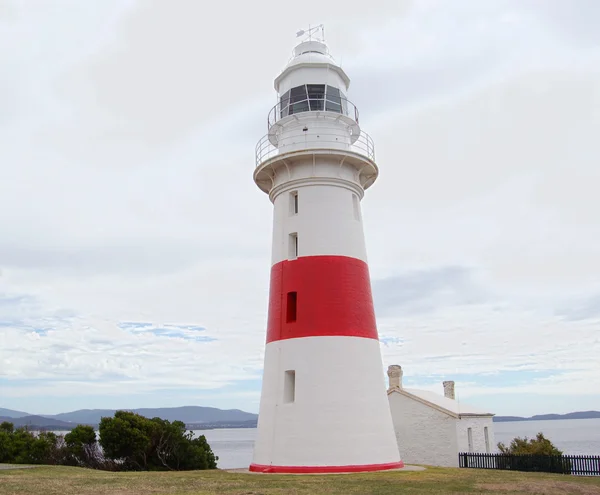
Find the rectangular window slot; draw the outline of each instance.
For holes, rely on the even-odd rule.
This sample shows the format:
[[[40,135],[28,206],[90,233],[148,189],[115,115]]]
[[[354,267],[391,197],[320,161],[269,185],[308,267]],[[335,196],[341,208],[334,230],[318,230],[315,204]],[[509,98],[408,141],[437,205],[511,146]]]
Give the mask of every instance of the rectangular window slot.
[[[469,452],[473,452],[473,445],[472,428],[468,428],[467,430],[468,440],[468,450]]]
[[[297,292],[287,292],[286,316],[286,322],[288,323],[295,322],[297,317]]]
[[[360,206],[358,196],[355,194],[352,195],[353,201],[353,207],[355,221],[356,220],[360,221]]]
[[[295,370],[286,370],[284,376],[284,395],[283,399],[284,403],[293,403],[295,400]]]
[[[290,215],[294,215],[298,214],[298,191],[294,191],[290,193]]]
[[[288,241],[289,245],[288,247],[289,251],[288,259],[292,260],[296,259],[298,256],[298,234],[296,233],[292,233],[288,235],[290,236]]]

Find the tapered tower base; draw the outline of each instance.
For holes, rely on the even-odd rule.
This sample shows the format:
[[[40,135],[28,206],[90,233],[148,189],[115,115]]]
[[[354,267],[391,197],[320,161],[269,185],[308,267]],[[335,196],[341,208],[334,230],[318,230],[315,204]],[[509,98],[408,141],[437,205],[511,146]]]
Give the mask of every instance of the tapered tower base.
[[[375,471],[402,467],[386,393],[378,339],[361,337],[324,335],[299,338],[291,338],[269,342],[266,346],[262,393],[254,452],[251,470],[257,472],[320,473]]]

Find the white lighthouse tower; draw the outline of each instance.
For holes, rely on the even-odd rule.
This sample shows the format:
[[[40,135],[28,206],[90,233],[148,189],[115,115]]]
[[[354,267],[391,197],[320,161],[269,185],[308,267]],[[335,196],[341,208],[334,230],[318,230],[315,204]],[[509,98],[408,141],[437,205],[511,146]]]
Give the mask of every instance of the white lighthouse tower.
[[[358,110],[346,97],[350,81],[343,69],[332,59],[323,40],[311,37],[295,47],[293,57],[274,82],[280,100],[268,115],[268,133],[257,145],[254,179],[259,188],[267,193],[274,206],[272,259],[268,321],[262,390],[257,435],[250,471],[280,473],[317,473],[375,471],[402,467],[389,408],[371,291],[360,205],[364,192],[378,176],[372,139],[359,127]]]

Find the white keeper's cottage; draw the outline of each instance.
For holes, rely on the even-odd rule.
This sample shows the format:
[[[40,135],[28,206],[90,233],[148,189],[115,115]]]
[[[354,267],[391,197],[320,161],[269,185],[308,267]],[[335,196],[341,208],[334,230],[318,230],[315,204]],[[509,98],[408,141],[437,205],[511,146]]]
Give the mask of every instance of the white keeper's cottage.
[[[454,381],[443,381],[444,396],[429,391],[403,388],[402,383],[403,372],[401,366],[391,364],[388,368],[389,387],[387,392],[397,441],[401,457],[406,464],[422,464],[435,466],[458,467],[458,452],[471,452],[488,453],[496,451],[495,446],[493,424],[493,414],[455,400]]]

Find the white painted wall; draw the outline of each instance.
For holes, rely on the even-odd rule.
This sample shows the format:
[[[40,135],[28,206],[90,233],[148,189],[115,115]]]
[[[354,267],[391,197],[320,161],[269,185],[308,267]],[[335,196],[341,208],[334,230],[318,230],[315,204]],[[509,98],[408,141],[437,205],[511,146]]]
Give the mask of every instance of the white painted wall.
[[[360,205],[357,192],[342,181],[330,181],[315,185],[313,180],[307,183],[293,182],[274,199],[272,265],[289,258],[290,233],[298,233],[298,256],[331,255],[349,256],[366,262],[367,258]],[[293,214],[291,209],[292,193],[298,191],[298,214]],[[340,169],[339,165],[335,165],[331,174],[345,175],[345,171]],[[295,166],[293,171],[294,177],[302,177],[302,167]],[[358,220],[355,214],[355,204],[358,200]],[[320,169],[330,167],[324,164],[319,164]],[[310,164],[304,168],[311,169]],[[348,181],[353,175],[349,173]],[[353,195],[358,198],[353,200]]]
[[[319,183],[319,179],[328,179],[338,182],[346,182],[345,187],[353,188],[359,195],[361,199],[364,195],[364,191],[361,186],[359,181],[358,172],[355,167],[347,163],[341,163],[345,155],[321,155],[313,157],[312,153],[305,156],[294,158],[294,163],[288,169],[284,166],[278,167],[277,172],[274,178],[273,189],[276,190],[275,196],[281,192],[283,187],[294,187],[293,182],[304,181],[305,183],[312,182],[314,186]]]
[[[279,91],[280,96],[290,89],[305,84],[326,84],[338,88],[345,94],[348,88],[343,80],[336,71],[324,67],[298,67],[285,76],[280,82]],[[311,57],[307,54],[301,56],[309,63],[329,63],[334,65],[334,61],[323,56],[315,56]]]
[[[489,443],[489,449],[492,454],[497,451],[496,447],[492,417],[487,416],[462,416],[456,425],[456,431],[458,442],[458,452],[469,452],[468,437],[468,428],[472,428],[473,452],[486,453],[486,449],[484,429],[486,426],[488,429]]]
[[[457,420],[453,417],[418,401],[398,393],[391,393],[388,397],[398,445],[402,459],[405,464],[420,464],[451,467],[458,467],[458,456],[456,426]]]
[[[379,342],[373,339],[350,337],[309,337],[267,343],[257,438],[254,449],[253,464],[284,466],[328,466],[382,464],[399,462],[400,458],[393,432],[392,418],[387,401]],[[289,370],[295,370],[295,403],[284,403],[285,372]]]
[[[352,119],[353,106],[344,111],[350,114],[345,120],[339,119],[340,114],[331,112],[317,115],[313,112],[302,112],[280,120],[274,130],[276,135],[276,144],[280,153],[285,153],[293,151],[315,148],[324,148],[345,151],[356,151],[351,146],[357,138],[354,132],[358,133],[359,129]]]
[[[459,419],[412,398],[393,391],[388,397],[397,441],[401,456],[404,462],[408,464],[422,464],[449,467],[458,467],[458,452],[469,452],[468,441],[468,428],[472,428],[473,452],[486,453],[486,448],[484,428],[488,428],[489,449],[491,453],[497,452],[494,433],[492,416],[463,416]]]

